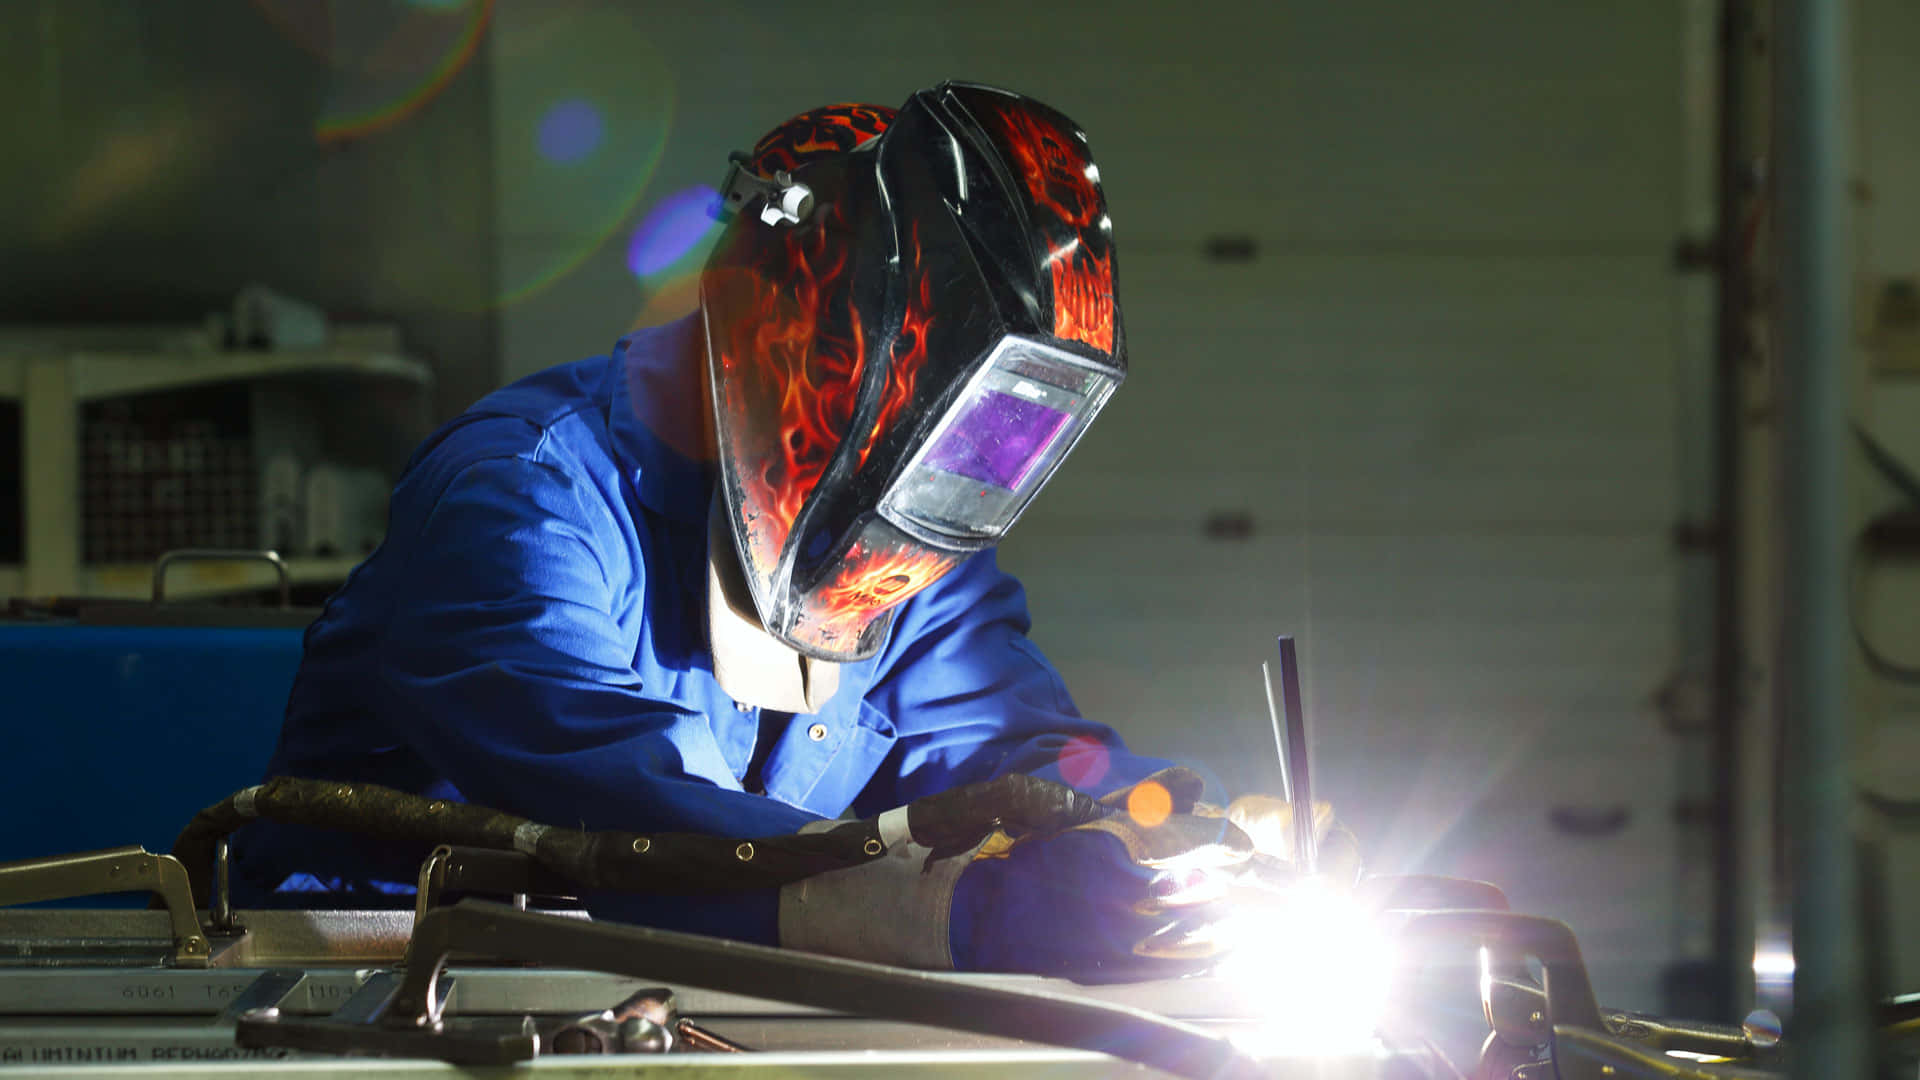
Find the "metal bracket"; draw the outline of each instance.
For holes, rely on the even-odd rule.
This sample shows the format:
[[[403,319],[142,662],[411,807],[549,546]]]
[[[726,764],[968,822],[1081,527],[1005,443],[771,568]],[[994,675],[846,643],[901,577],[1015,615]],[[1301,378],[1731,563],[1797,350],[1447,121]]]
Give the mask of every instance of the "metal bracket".
[[[415,922],[417,926],[431,910],[441,906],[446,894],[476,893],[509,897],[515,910],[526,910],[530,895],[570,900],[579,890],[579,886],[526,854],[514,851],[440,844],[422,862],[416,889]]]
[[[729,156],[729,168],[720,187],[721,195],[716,216],[723,221],[729,221],[755,196],[761,197],[764,201],[760,214],[761,221],[768,225],[797,225],[812,213],[815,199],[811,188],[794,180],[787,171],[777,171],[771,180],[761,176],[748,166],[749,159],[746,154],[737,152]]]
[[[292,1020],[261,1010],[240,1019],[237,1036],[242,1046],[427,1057],[463,1064],[504,1064],[533,1058],[539,1047],[537,1035],[483,1036],[457,1031],[443,1016],[442,984],[448,957],[454,952],[616,974],[784,1001],[871,1017],[1107,1053],[1180,1076],[1226,1080],[1263,1075],[1262,1068],[1223,1037],[1146,1011],[1042,990],[988,986],[944,975],[631,925],[593,923],[481,901],[467,900],[429,911],[415,927],[410,966],[384,1017],[371,1024]]]
[[[206,968],[212,957],[211,943],[198,922],[185,867],[171,855],[153,855],[136,844],[90,852],[0,863],[0,907],[134,891],[150,892],[160,897],[169,917],[173,946],[172,963],[182,968]]]

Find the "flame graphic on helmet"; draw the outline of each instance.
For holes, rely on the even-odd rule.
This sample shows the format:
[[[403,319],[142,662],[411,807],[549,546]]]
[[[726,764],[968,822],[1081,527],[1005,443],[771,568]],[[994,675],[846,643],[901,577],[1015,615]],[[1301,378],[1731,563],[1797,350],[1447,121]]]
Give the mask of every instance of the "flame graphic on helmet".
[[[1113,332],[1112,252],[1097,255],[1081,251],[1077,245],[1073,251],[1049,259],[1054,292],[1054,332],[1056,336],[1080,341],[1111,353]]]
[[[900,330],[892,346],[886,384],[874,427],[860,453],[859,464],[864,465],[867,456],[911,403],[918,374],[929,355],[929,335],[933,320],[933,306],[930,275],[920,272],[916,289],[910,297]],[[910,238],[911,256],[908,264],[918,266],[920,254],[917,224]]]
[[[883,133],[896,115],[896,110],[887,107],[855,103],[839,103],[808,111],[788,120],[762,138],[756,145],[751,156],[752,166],[765,177],[777,170],[791,171],[820,156],[845,152]]]
[[[820,479],[851,422],[866,355],[863,323],[848,299],[846,320],[828,319],[828,308],[842,296],[841,280],[848,268],[847,245],[831,241],[829,228],[779,232],[787,249],[786,275],[744,274],[753,295],[750,308],[730,324],[721,357],[726,407],[736,416],[752,415],[756,403],[773,402],[778,439],[770,450],[753,440],[751,424],[734,425],[734,457],[746,464],[739,472],[742,523],[749,538],[749,554],[763,574],[773,567],[806,499]]]
[[[850,547],[833,578],[810,593],[793,630],[794,636],[818,648],[851,649],[876,617],[942,578],[960,562],[963,555],[911,545],[872,547],[865,536]]]
[[[1113,346],[1114,298],[1111,251],[1100,221],[1100,199],[1090,159],[1079,145],[1051,123],[1018,106],[996,110],[1013,162],[1037,208],[1050,212],[1054,220],[1035,223],[1053,246],[1048,262],[1054,291],[1054,336],[1080,341],[1111,354]]]
[[[844,322],[824,317],[839,296],[849,262],[846,244],[829,241],[830,227],[785,235],[790,274],[783,282],[765,274],[749,274],[754,297],[746,317],[730,326],[728,346],[721,351],[727,408],[737,416],[749,414],[753,401],[777,401],[777,445],[770,454],[753,441],[746,425],[736,426],[735,459],[753,463],[740,471],[742,521],[748,531],[750,556],[762,571],[773,566],[801,510],[851,426],[867,355],[863,320],[849,297]],[[927,357],[932,313],[931,281],[922,275],[894,343],[878,415],[854,462],[862,466],[880,437],[904,414],[912,400],[917,376]],[[843,217],[838,207],[828,211],[830,225]],[[919,255],[917,229],[911,240],[915,262]]]

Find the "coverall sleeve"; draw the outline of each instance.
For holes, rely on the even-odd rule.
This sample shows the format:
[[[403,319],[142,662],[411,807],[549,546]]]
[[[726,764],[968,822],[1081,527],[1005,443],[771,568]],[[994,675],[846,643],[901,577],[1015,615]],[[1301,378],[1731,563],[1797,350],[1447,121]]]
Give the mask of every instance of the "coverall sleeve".
[[[451,477],[422,525],[413,565],[408,567],[380,647],[379,687],[399,735],[470,802],[516,813],[538,822],[589,829],[691,831],[734,837],[793,833],[817,816],[768,798],[720,786],[700,775],[730,775],[706,716],[651,697],[633,667],[638,631],[612,612],[614,595],[646,597],[649,582],[624,576],[645,574],[631,529],[597,489],[563,469],[516,456],[468,463]],[[773,893],[698,898],[603,897],[588,904],[604,916],[761,941],[774,938]]]
[[[908,604],[897,622],[868,701],[891,721],[899,738],[885,763],[855,804],[855,811],[866,815],[960,784],[1027,772],[1099,795],[1132,784],[1169,763],[1131,753],[1112,727],[1082,718],[1054,667],[1027,636],[1031,624],[1021,584],[998,567],[992,549],[976,554]]]

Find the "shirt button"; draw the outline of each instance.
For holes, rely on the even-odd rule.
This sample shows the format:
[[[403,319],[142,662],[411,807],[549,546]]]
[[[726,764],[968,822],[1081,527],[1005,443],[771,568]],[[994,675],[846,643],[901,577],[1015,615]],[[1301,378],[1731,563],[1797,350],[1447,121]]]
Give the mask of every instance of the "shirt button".
[[[822,741],[826,738],[828,731],[826,725],[819,723],[815,723],[809,727],[807,734],[811,740],[817,742]]]
[[[743,702],[735,702],[734,706],[737,711],[741,713],[749,713],[753,711],[753,706]]]

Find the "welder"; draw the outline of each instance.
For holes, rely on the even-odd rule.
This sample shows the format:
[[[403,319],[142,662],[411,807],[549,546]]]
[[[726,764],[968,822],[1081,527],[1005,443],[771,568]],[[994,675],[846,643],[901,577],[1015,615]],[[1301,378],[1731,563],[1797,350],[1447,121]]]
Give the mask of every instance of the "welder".
[[[1080,717],[1054,669],[1031,642],[1022,588],[996,565],[993,550],[1121,383],[1128,365],[1111,220],[1084,133],[1068,118],[1030,98],[989,87],[949,82],[914,94],[899,108],[836,104],[788,120],[735,160],[716,211],[730,219],[703,271],[698,314],[624,337],[608,356],[550,368],[489,395],[420,446],[393,492],[388,538],[331,599],[311,629],[270,774],[364,782],[494,808],[564,827],[674,830],[744,838],[796,833],[845,814],[871,818],[927,794],[1017,771],[1057,780],[1127,809],[1095,827],[933,859],[891,857],[772,890],[678,896],[587,895],[595,916],[935,969],[1117,972],[1206,954],[1220,890],[1210,870],[1245,860],[1254,848],[1286,858],[1284,803],[1255,799],[1208,811],[1192,774],[1131,753],[1111,728]],[[241,903],[364,906],[410,892],[421,852],[263,821],[238,834],[235,864]]]

